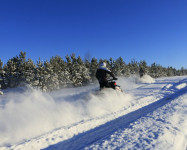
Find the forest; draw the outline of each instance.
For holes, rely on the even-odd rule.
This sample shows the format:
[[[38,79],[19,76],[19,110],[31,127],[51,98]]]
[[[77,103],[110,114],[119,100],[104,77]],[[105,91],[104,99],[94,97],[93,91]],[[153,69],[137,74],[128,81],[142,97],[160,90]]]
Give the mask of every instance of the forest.
[[[187,75],[187,69],[183,68],[179,69],[178,70],[170,66],[164,67],[159,64],[155,63],[155,62],[148,66],[145,60],[139,62],[134,59],[127,63],[120,57],[114,61],[113,58],[108,59],[101,59],[91,58],[83,60],[79,55],[78,58],[75,54],[67,55],[64,61],[61,56],[54,56],[49,59],[51,60],[41,61],[40,57],[39,59],[35,64],[32,59],[26,59],[26,52],[21,51],[19,55],[12,58],[4,65],[0,58],[0,89],[12,88],[22,86],[29,86],[40,89],[44,92],[48,92],[64,88],[70,87],[74,87],[83,86],[96,82],[95,73],[99,65],[103,61],[107,63],[107,67],[118,77],[122,76],[127,77],[138,74],[141,67],[144,71],[144,72],[154,78],[172,76],[180,76]]]

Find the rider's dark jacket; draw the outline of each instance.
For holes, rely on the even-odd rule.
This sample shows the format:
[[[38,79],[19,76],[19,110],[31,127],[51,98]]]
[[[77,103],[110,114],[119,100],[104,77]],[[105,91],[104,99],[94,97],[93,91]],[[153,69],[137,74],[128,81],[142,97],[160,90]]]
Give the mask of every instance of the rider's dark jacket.
[[[115,78],[114,74],[108,69],[104,67],[101,67],[97,69],[96,73],[96,77],[98,80],[100,84],[101,89],[102,88],[106,86],[107,86],[108,81],[107,80],[107,74],[109,74],[114,78]]]

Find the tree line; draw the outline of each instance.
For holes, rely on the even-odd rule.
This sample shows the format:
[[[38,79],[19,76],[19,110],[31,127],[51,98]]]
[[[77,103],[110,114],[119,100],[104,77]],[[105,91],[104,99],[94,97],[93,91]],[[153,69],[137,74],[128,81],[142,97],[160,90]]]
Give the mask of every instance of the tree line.
[[[49,60],[43,61],[39,58],[36,64],[34,63],[32,59],[26,59],[26,52],[21,51],[19,55],[12,58],[5,64],[3,64],[0,58],[0,88],[4,89],[27,85],[38,88],[45,92],[51,91],[67,87],[74,87],[83,86],[91,83],[96,82],[95,73],[100,63],[104,61],[107,63],[107,67],[117,76],[122,76],[129,77],[130,75],[137,74],[141,67],[145,72],[145,73],[149,75],[154,78],[172,76],[178,76],[187,75],[187,69],[182,68],[178,70],[172,67],[162,67],[161,65],[154,63],[148,66],[145,60],[138,62],[134,59],[127,63],[120,57],[114,61],[111,57],[109,60],[105,59],[101,59],[97,60],[96,58],[87,59],[83,60],[79,55],[77,58],[75,54],[67,55],[64,61],[62,57],[58,56],[53,57]]]

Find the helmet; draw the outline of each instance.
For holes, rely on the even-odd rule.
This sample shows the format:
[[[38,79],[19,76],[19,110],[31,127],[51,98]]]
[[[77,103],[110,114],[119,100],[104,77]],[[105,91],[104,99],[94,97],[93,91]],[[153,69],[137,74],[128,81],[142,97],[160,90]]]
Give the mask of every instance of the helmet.
[[[100,65],[100,67],[106,68],[104,67],[106,67],[106,63],[104,62],[103,61]]]

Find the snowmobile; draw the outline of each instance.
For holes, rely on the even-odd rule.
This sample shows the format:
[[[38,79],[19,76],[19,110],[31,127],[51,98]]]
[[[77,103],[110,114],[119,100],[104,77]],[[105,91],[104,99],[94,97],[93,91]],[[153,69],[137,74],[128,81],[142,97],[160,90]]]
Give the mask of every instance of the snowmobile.
[[[120,94],[120,93],[124,94],[122,89],[121,89],[119,85],[117,85],[116,81],[114,79],[110,79],[106,81],[108,81],[108,84],[105,88],[101,89],[94,89],[91,93],[87,95],[85,99],[88,100],[89,100],[92,98],[90,97],[93,93],[93,95],[98,96],[103,96],[109,92],[112,92],[109,90],[114,90],[118,93]]]
[[[121,86],[117,85],[116,81],[113,79],[109,79],[108,82],[108,87],[105,88],[111,88],[119,92],[123,92],[123,90],[119,87]]]
[[[123,90],[119,87],[121,86],[117,85],[116,81],[114,79],[110,79],[106,81],[108,81],[108,84],[105,88],[96,90],[94,93],[96,95],[104,94],[102,93],[107,89],[113,89],[120,93],[123,93]]]

